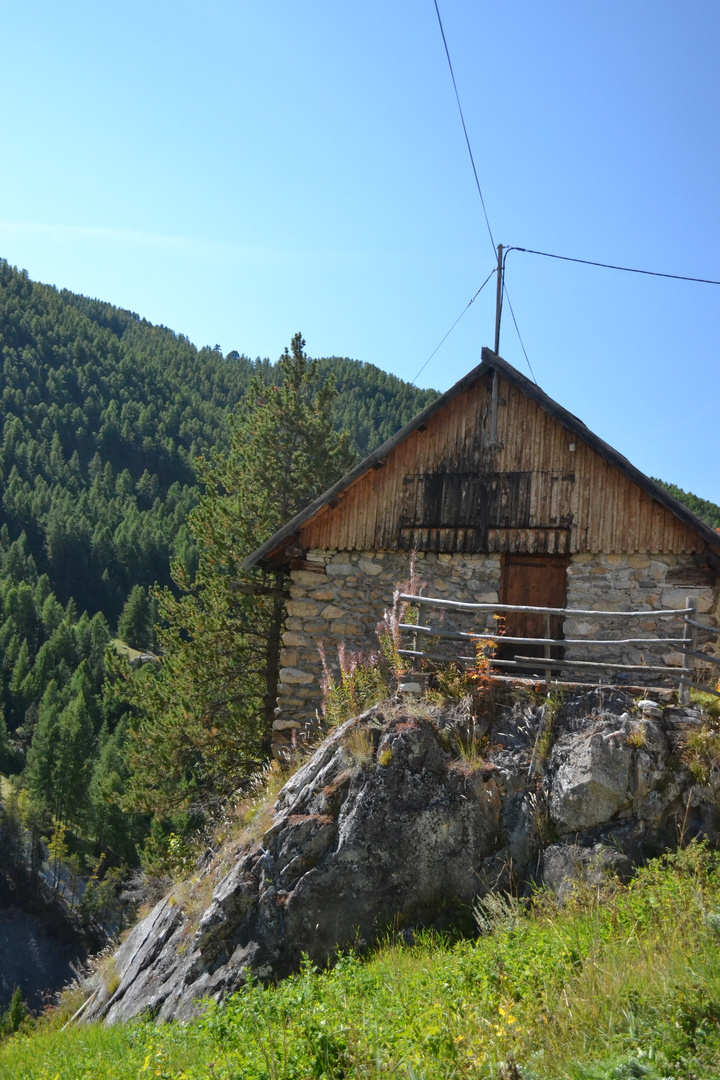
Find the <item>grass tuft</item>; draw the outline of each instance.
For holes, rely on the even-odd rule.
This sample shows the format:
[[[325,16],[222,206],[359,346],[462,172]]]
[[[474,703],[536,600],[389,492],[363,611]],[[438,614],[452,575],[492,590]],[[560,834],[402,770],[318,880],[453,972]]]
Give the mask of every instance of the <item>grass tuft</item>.
[[[646,734],[644,722],[642,721],[633,725],[627,736],[627,744],[634,748],[639,749],[646,745]]]
[[[344,746],[351,763],[361,769],[366,768],[373,763],[375,755],[373,732],[366,727],[353,726],[344,739]]]
[[[690,731],[684,735],[681,756],[682,761],[689,769],[696,781],[701,784],[707,784],[712,773],[720,767],[720,730],[707,724],[703,724],[697,731]]]
[[[720,721],[720,697],[713,694],[691,688],[691,699],[693,704],[701,707],[704,713],[713,721]]]

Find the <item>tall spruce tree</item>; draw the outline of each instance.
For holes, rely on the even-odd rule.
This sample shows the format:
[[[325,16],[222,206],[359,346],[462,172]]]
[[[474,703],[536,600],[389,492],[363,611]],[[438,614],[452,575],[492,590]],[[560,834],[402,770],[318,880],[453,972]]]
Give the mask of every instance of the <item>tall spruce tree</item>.
[[[345,473],[354,460],[349,437],[332,429],[332,407],[337,393],[333,379],[318,388],[318,364],[305,355],[305,340],[297,333],[279,361],[280,385],[266,385],[258,374],[234,423],[229,453],[201,469],[206,492],[190,519],[190,529],[199,551],[199,566],[192,581],[179,561],[172,569],[180,598],[167,589],[159,596],[161,663],[144,667],[129,678],[128,698],[135,709],[128,746],[131,772],[125,799],[126,807],[166,817],[189,808],[205,810],[234,791],[269,752],[284,601],[282,576],[243,570],[244,559],[282,524]]]
[[[151,649],[154,644],[154,631],[153,626],[155,613],[154,609],[155,605],[147,590],[139,585],[135,585],[131,591],[125,604],[118,623],[118,637],[133,648],[141,651]]]
[[[44,694],[29,753],[25,777],[28,788],[35,803],[58,822],[77,826],[82,822],[88,799],[87,789],[92,769],[95,747],[95,737],[92,720],[84,693],[81,689],[62,709],[62,699],[55,682],[51,681]]]

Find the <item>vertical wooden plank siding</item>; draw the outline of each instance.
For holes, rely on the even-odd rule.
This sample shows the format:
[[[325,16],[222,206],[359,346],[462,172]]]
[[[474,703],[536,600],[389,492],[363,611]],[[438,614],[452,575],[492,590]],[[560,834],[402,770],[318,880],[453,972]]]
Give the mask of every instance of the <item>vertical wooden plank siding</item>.
[[[416,545],[425,550],[456,551],[512,551],[557,553],[692,553],[705,547],[699,536],[515,385],[500,378],[497,437],[500,447],[491,445],[491,375],[486,375],[456,397],[391,452],[383,467],[364,474],[332,507],[326,506],[301,528],[300,540],[306,548],[350,550],[395,550]]]

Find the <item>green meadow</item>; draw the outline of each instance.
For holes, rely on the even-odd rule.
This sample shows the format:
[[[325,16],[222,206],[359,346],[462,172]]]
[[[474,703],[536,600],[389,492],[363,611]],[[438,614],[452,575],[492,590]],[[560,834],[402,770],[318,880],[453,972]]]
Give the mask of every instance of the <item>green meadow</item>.
[[[703,845],[694,843],[677,853],[649,863],[626,888],[610,881],[604,889],[580,888],[564,907],[540,893],[529,907],[511,899],[486,903],[478,912],[479,936],[470,940],[422,934],[412,945],[389,938],[369,956],[343,955],[331,970],[319,972],[308,963],[299,974],[276,986],[251,985],[221,1005],[208,1005],[199,1019],[187,1024],[66,1027],[67,1007],[52,1011],[0,1047],[0,1077],[33,1080],[119,1080],[156,1077],[165,1080],[306,1080],[310,1078],[400,1077],[412,1080],[456,1077],[597,1080],[707,1078],[720,1074],[720,857]]]

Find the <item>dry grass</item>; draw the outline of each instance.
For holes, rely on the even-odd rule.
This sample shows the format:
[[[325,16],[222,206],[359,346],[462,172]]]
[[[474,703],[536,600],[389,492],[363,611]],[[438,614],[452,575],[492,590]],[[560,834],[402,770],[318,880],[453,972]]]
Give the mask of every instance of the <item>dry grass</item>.
[[[643,748],[646,744],[646,735],[644,721],[634,723],[627,737],[627,744],[634,748]]]
[[[467,774],[480,770],[486,765],[489,748],[489,740],[486,734],[476,738],[472,730],[466,735],[456,735],[452,740],[452,748],[458,755],[457,760],[451,763],[450,768],[459,769]]]
[[[117,969],[116,960],[114,956],[109,956],[103,963],[100,969],[100,975],[102,983],[109,996],[112,996],[119,987],[121,980],[121,976]]]
[[[536,769],[542,769],[549,757],[556,738],[555,725],[555,719],[562,705],[564,695],[560,694],[548,694],[545,700],[545,711],[537,739],[533,757],[534,764]]]
[[[369,767],[375,761],[375,745],[372,731],[359,725],[352,728],[345,737],[343,745],[352,764],[361,769]]]
[[[208,862],[198,873],[179,882],[171,892],[170,903],[180,905],[187,920],[185,938],[194,932],[201,916],[210,904],[216,887],[234,865],[241,851],[255,841],[259,840],[272,823],[275,803],[280,791],[294,770],[273,760],[256,777],[250,792],[233,804],[228,805],[221,820],[216,822],[207,840],[207,848],[212,854]]]

